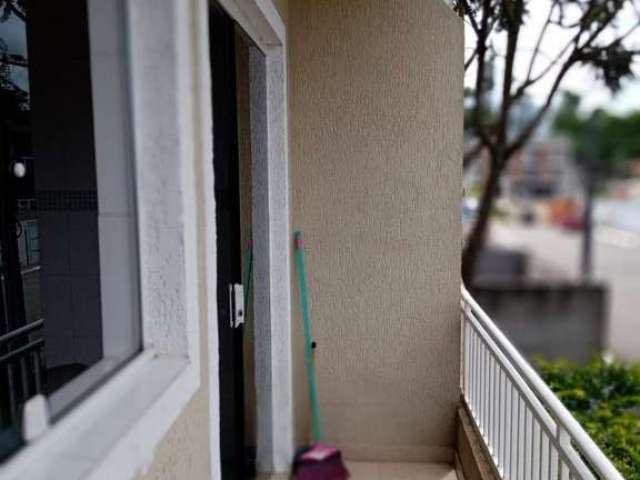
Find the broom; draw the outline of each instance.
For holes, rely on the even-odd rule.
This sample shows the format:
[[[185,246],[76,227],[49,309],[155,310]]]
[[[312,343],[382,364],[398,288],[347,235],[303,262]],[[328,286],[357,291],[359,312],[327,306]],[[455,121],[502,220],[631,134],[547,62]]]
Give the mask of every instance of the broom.
[[[349,473],[344,465],[340,451],[333,447],[321,443],[322,436],[320,418],[313,352],[316,343],[312,341],[311,322],[309,311],[304,247],[300,231],[295,231],[294,236],[295,258],[298,275],[300,295],[300,301],[303,320],[305,345],[305,359],[308,381],[312,418],[313,444],[298,451],[294,460],[293,471],[296,480],[345,480],[349,478]]]

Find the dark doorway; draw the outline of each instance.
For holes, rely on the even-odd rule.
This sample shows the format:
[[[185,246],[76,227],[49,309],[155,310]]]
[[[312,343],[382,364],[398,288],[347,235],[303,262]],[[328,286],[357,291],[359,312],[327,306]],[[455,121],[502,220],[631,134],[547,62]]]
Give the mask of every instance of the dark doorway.
[[[237,323],[238,316],[244,313],[237,311],[243,307],[234,301],[242,293],[233,289],[241,283],[241,254],[240,204],[237,95],[236,90],[235,39],[235,23],[219,6],[213,4],[210,10],[210,46],[212,81],[214,166],[217,234],[217,290],[218,312],[221,443],[222,479],[241,479],[250,474],[245,467],[244,452],[244,400],[243,377],[243,325]]]

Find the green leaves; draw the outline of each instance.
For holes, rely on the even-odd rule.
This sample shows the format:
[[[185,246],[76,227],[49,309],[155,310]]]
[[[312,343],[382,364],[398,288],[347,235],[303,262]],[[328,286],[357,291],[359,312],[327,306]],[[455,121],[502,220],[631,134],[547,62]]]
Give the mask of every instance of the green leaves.
[[[580,367],[566,361],[550,362],[538,358],[536,362],[542,377],[620,471],[627,480],[640,480],[640,365],[626,365],[616,362],[608,363],[601,359],[597,358],[588,364]]]
[[[496,12],[498,19],[498,30],[508,30],[524,23],[527,10],[525,0],[503,0],[498,2],[496,8]]]
[[[621,115],[612,114],[602,110],[597,110],[588,115],[584,115],[579,112],[580,97],[570,93],[565,95],[562,103],[556,112],[552,125],[553,129],[557,132],[565,135],[573,142],[578,163],[585,160],[589,154],[593,155],[600,175],[604,177],[617,177],[626,175],[628,162],[640,157],[640,110]]]
[[[574,55],[574,59],[578,62],[592,67],[596,72],[597,77],[603,80],[606,86],[614,92],[620,90],[622,79],[633,77],[632,65],[634,54],[623,46],[621,41],[616,41],[609,45],[602,47],[594,47],[586,48],[578,52]]]

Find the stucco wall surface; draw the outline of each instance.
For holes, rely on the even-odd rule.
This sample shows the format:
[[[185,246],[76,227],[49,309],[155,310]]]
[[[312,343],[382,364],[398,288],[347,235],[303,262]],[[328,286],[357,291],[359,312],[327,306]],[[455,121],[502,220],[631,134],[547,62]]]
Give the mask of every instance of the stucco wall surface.
[[[190,18],[188,36],[192,45],[190,62],[193,97],[192,103],[201,107],[193,110],[192,137],[186,136],[180,140],[192,142],[197,173],[193,187],[196,193],[200,207],[197,211],[198,276],[200,362],[200,387],[154,452],[154,456],[145,472],[139,476],[137,480],[172,480],[176,479],[205,480],[219,477],[219,456],[212,458],[211,452],[220,449],[217,444],[219,433],[217,426],[217,412],[211,420],[209,411],[218,412],[217,381],[210,397],[211,369],[217,374],[217,330],[210,336],[209,321],[217,318],[216,307],[216,291],[215,279],[210,278],[207,271],[215,264],[215,253],[208,251],[208,245],[214,244],[211,222],[215,223],[213,200],[207,196],[213,196],[212,181],[211,138],[203,138],[203,132],[210,132],[211,114],[206,105],[210,105],[211,100],[208,96],[209,87],[208,40],[206,28],[207,1],[194,0],[188,3],[189,12],[182,12]],[[210,346],[216,356],[213,362],[209,361]],[[214,423],[215,432],[211,435],[210,420]],[[174,178],[166,183],[177,182]],[[216,337],[216,343],[210,340]]]
[[[156,450],[153,461],[145,474],[140,476],[138,480],[167,480],[180,479],[207,480],[211,479],[209,461],[208,402],[206,386],[201,384],[201,388],[194,397]]]
[[[200,480],[220,478],[219,452],[218,407],[217,381],[210,388],[210,384],[217,375],[217,331],[209,332],[207,319],[217,315],[216,296],[208,292],[216,292],[216,286],[209,283],[204,266],[211,255],[206,249],[209,232],[207,224],[215,223],[213,209],[207,210],[204,198],[214,193],[204,180],[212,172],[208,171],[197,178],[195,187],[202,207],[198,211],[199,265],[203,267],[199,271],[200,324],[201,384],[199,389],[157,449],[148,469],[138,480],[168,480],[179,479]],[[197,136],[201,129],[211,125],[211,120],[207,105],[211,104],[211,98],[199,98],[197,93],[201,87],[206,90],[209,85],[209,65],[198,64],[203,54],[201,50],[208,41],[206,29],[206,1],[194,0],[188,4],[192,6],[192,23],[190,33],[194,46],[192,50],[193,69],[194,103],[201,106],[200,117],[194,119],[194,142],[199,169],[211,168],[211,140]],[[275,0],[274,4],[280,16],[286,22],[288,10],[288,0]],[[213,431],[210,431],[210,415],[213,419]]]
[[[460,215],[463,97],[463,27],[460,19],[440,0],[291,0],[289,5],[290,143],[293,227],[302,229],[307,247],[311,310],[317,343],[316,361],[326,442],[337,445],[352,459],[452,461],[455,441],[455,420],[459,389],[459,264],[461,240]],[[308,442],[309,422],[297,290],[294,286],[294,365],[297,443]]]

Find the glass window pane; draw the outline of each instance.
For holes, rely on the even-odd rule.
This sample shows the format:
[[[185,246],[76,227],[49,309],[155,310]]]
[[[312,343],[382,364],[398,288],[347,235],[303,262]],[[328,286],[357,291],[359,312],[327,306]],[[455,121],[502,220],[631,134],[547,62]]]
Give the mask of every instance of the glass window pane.
[[[136,346],[120,356],[104,358],[103,311],[101,292],[99,191],[96,164],[94,122],[87,0],[66,0],[62,2],[32,0],[25,9],[25,2],[14,0],[0,18],[0,461],[20,444],[21,409],[25,401],[37,394],[57,395],[57,406],[61,413],[139,349],[139,339],[126,343]]]

